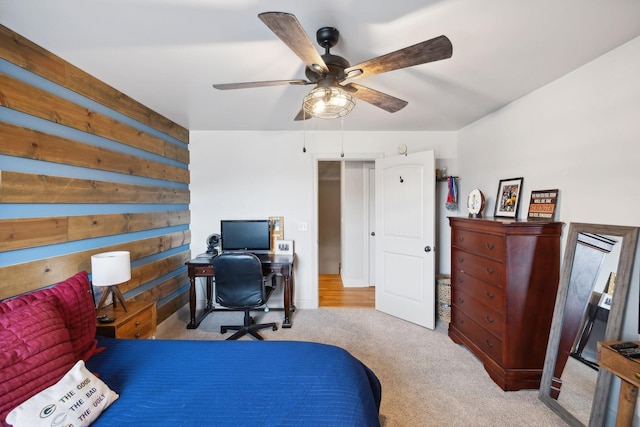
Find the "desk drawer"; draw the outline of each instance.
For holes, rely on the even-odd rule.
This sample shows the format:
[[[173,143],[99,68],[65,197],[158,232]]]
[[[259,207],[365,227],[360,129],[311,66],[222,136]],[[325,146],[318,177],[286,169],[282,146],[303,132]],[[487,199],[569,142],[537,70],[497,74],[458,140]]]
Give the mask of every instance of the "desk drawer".
[[[192,267],[194,274],[194,276],[204,277],[208,276],[212,276],[214,275],[214,271],[212,266],[194,266]]]

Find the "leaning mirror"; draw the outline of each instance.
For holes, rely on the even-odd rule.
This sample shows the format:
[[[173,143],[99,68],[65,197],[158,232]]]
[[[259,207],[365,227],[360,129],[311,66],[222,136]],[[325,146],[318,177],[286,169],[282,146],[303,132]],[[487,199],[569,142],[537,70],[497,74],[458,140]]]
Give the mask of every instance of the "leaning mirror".
[[[638,235],[638,228],[632,227],[577,223],[570,223],[556,300],[539,393],[540,399],[570,425],[579,426],[604,426],[606,395],[611,383],[612,374],[603,369],[598,369],[594,354],[595,341],[620,339],[621,330]]]

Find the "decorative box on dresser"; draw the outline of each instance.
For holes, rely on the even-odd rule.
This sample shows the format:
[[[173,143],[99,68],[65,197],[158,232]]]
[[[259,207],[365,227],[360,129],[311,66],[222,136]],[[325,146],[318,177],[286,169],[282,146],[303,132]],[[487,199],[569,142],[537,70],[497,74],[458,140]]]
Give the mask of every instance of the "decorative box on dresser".
[[[110,323],[102,323],[98,321],[96,334],[102,336],[117,338],[140,339],[153,337],[156,332],[156,325],[157,319],[155,302],[127,302],[127,307],[128,311],[124,311],[122,305],[118,304],[115,309],[111,305],[100,310],[97,315],[103,315],[114,318],[114,321]]]
[[[486,219],[450,217],[451,235],[451,282],[452,302],[449,336],[454,342],[465,345],[480,359],[491,378],[504,390],[539,389],[559,278],[560,262],[560,238],[563,224],[559,222],[521,221],[505,219]]]

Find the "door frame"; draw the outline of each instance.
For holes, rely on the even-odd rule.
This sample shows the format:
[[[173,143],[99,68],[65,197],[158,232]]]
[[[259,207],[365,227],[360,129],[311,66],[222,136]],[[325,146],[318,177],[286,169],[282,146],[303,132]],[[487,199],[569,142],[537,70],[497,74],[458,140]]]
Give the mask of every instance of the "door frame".
[[[318,215],[318,195],[319,191],[318,186],[318,161],[374,161],[378,158],[384,157],[384,152],[373,152],[369,153],[345,153],[342,155],[339,153],[312,153],[313,176],[312,185],[313,185],[312,210],[311,229],[313,232],[311,250],[311,267],[312,280],[311,284],[312,306],[318,309],[319,305],[319,288],[318,279],[319,275],[318,252],[319,230]]]

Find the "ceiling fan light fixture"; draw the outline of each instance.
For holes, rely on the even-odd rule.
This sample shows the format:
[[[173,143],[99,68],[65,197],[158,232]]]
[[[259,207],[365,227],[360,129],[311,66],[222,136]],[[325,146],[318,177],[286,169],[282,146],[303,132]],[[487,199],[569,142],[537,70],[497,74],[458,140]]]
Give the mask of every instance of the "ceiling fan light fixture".
[[[316,87],[304,98],[303,107],[306,114],[312,117],[327,119],[332,119],[344,116],[350,113],[355,105],[355,101],[351,95],[338,87],[331,86],[329,87]]]

